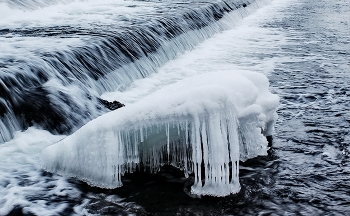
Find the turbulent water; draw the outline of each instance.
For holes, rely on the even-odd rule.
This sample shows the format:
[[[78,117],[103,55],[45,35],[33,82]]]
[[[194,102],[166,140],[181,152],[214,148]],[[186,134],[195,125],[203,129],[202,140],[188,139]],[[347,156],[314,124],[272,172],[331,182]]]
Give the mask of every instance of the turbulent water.
[[[43,172],[38,161],[38,153],[45,147],[65,137],[31,127],[25,132],[16,132],[10,141],[0,146],[0,215],[108,215],[149,214],[162,215],[166,214],[183,215],[347,215],[350,210],[349,163],[350,125],[349,102],[350,90],[350,2],[346,0],[275,0],[255,11],[238,12],[246,17],[240,20],[236,17],[233,25],[221,24],[218,30],[202,37],[196,36],[191,43],[167,57],[150,57],[151,60],[160,59],[158,63],[149,65],[146,79],[142,74],[128,79],[127,85],[120,87],[94,83],[93,79],[87,78],[89,85],[76,84],[96,97],[111,100],[119,100],[127,105],[169,84],[195,74],[218,70],[247,70],[261,72],[269,77],[272,91],[280,96],[279,118],[269,156],[256,158],[241,164],[240,174],[241,192],[222,198],[205,197],[196,198],[188,193],[194,177],[185,178],[181,171],[168,167],[163,168],[158,174],[136,173],[126,175],[123,180],[124,186],[118,189],[106,190],[90,187],[78,181]],[[50,51],[44,63],[53,62],[52,51],[66,49],[66,55],[78,55],[71,53],[72,47],[84,46],[98,34],[105,34],[93,28],[94,22],[87,29],[83,21],[89,19],[80,14],[78,2],[68,14],[54,14],[48,9],[42,17],[31,16],[33,20],[27,19],[26,23],[12,22],[14,26],[4,23],[1,32],[1,45],[9,52],[1,52],[0,68],[2,72],[14,68],[19,72],[18,62],[42,63],[42,50]],[[147,19],[138,15],[140,11],[119,12],[117,23],[123,21],[126,27],[136,23],[146,25],[152,15],[163,16],[162,11],[170,5],[166,1],[149,5],[143,1],[135,1],[132,5],[125,5],[127,9],[141,8]],[[95,19],[100,20],[109,33],[121,33],[111,23],[110,16],[117,11],[111,7],[101,7],[111,13],[95,13]],[[29,1],[30,5],[10,4],[11,10],[1,6],[0,11],[20,10],[25,7],[35,11],[41,7],[50,8],[48,4],[40,1]],[[65,35],[57,37],[55,25],[80,26],[72,29],[67,27]],[[93,108],[98,102],[79,105],[96,111],[89,119],[107,110]],[[177,2],[174,13],[190,7],[190,2]],[[18,39],[34,32],[43,41]],[[19,25],[31,27],[34,23],[38,29],[29,33]],[[51,87],[71,89],[68,80],[65,86],[49,83]],[[28,93],[27,89],[13,89],[22,98],[24,92]],[[42,80],[36,79],[34,84],[43,83],[49,77],[43,76]],[[54,1],[62,7],[72,1]],[[107,94],[101,86],[114,88]],[[29,125],[17,123],[13,130]],[[84,6],[98,12],[93,4]],[[114,66],[107,66],[106,71],[115,70]],[[26,53],[36,53],[30,60]],[[10,97],[1,90],[0,97]],[[14,102],[1,107],[15,107]],[[97,44],[88,49],[99,50]],[[127,58],[126,63],[139,61]],[[10,33],[8,29],[22,29]],[[82,112],[76,119],[87,114]],[[174,43],[186,41],[187,37]],[[4,42],[10,37],[11,43]],[[133,82],[134,78],[144,78]],[[146,60],[139,65],[148,64]],[[210,22],[217,22],[214,17]],[[33,83],[24,82],[25,86]],[[44,45],[50,42],[50,47]]]
[[[106,112],[99,99],[99,95],[104,92],[124,89],[135,80],[143,78],[153,73],[166,62],[215,34],[231,27],[236,20],[245,16],[258,7],[255,1],[249,0],[214,1],[213,3],[198,1],[171,2],[171,1],[118,1],[105,0],[101,2],[87,1],[73,1],[68,4],[57,1],[49,2],[27,0],[29,1],[1,3],[2,16],[0,34],[0,42],[2,49],[0,64],[1,77],[0,88],[0,142],[7,141],[13,138],[13,132],[34,125],[55,133],[68,133],[74,131],[88,121]],[[252,6],[247,9],[247,5]]]

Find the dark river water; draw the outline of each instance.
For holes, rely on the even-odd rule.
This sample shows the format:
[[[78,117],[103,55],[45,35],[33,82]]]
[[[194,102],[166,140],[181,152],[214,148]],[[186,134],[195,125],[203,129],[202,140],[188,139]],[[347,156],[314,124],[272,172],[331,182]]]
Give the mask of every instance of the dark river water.
[[[281,100],[278,112],[279,118],[276,125],[272,146],[268,156],[255,158],[240,164],[240,179],[241,189],[239,193],[222,198],[208,197],[195,198],[188,193],[194,177],[185,178],[182,172],[172,167],[163,167],[158,174],[137,173],[125,175],[123,179],[124,187],[112,190],[104,190],[90,187],[74,179],[67,180],[77,193],[73,196],[59,196],[51,199],[50,203],[67,203],[59,215],[69,215],[79,213],[87,215],[288,215],[350,215],[350,188],[349,184],[350,166],[349,162],[350,138],[350,0],[291,0],[288,7],[281,9],[276,17],[260,23],[259,28],[282,34],[285,41],[278,43],[265,43],[271,45],[263,48],[266,52],[252,49],[243,55],[264,62],[274,62],[272,69],[267,75],[270,81],[271,91],[279,95]],[[33,215],[18,204],[8,215]],[[39,193],[32,200],[40,200]],[[254,43],[258,44],[262,42],[255,39]],[[42,174],[49,178],[48,174]]]
[[[272,147],[268,156],[253,159],[241,164],[240,174],[241,190],[238,194],[223,198],[202,197],[201,199],[194,199],[185,194],[192,180],[182,178],[181,172],[167,167],[156,175],[136,174],[126,176],[124,187],[115,191],[128,202],[135,203],[143,208],[123,207],[114,207],[122,212],[126,209],[139,214],[162,215],[166,214],[183,215],[350,215],[349,161],[350,135],[350,109],[350,2],[345,0],[330,1],[326,0],[311,0],[298,2],[280,12],[285,16],[263,24],[265,29],[278,29],[284,33],[286,40],[284,44],[267,54],[251,53],[264,59],[277,58],[274,70],[269,75],[272,91],[280,96],[281,102],[278,112],[279,116]],[[89,207],[100,213],[99,209],[106,204],[100,201]],[[113,212],[113,207],[105,207],[105,213]]]
[[[309,1],[288,9],[286,18],[274,23],[269,23],[268,27],[282,27],[288,36],[288,45],[281,47],[281,52],[276,55],[284,55],[289,60],[278,65],[270,77],[272,88],[281,96],[281,106],[279,110],[279,120],[274,141],[272,167],[269,185],[262,188],[262,195],[268,197],[263,203],[266,212],[274,212],[278,214],[329,215],[348,215],[350,211],[349,204],[350,193],[348,181],[349,169],[349,150],[350,138],[349,129],[350,117],[349,113],[350,77],[350,28],[349,24],[350,16],[350,1]]]

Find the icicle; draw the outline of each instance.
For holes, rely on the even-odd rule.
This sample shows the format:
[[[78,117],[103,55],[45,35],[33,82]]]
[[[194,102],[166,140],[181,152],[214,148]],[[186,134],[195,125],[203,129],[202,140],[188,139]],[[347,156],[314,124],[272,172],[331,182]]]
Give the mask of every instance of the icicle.
[[[168,161],[171,161],[169,160],[170,154],[170,141],[169,126],[169,122],[166,126],[166,130],[167,142],[167,147]]]
[[[144,142],[143,128],[141,127],[139,128],[140,132],[140,142]]]
[[[230,182],[231,186],[231,193],[235,193],[239,191],[240,190],[239,179],[239,162],[240,152],[239,148],[240,146],[239,142],[238,125],[238,120],[235,118],[231,117],[228,124],[227,129],[228,129],[229,149],[230,155],[229,153],[231,164],[231,178]],[[231,114],[230,112],[230,116],[233,116],[232,112]]]
[[[209,157],[209,152],[208,139],[207,135],[208,129],[206,124],[205,121],[204,121],[202,125],[202,136],[203,154],[203,161],[205,177],[205,184],[209,184],[210,180],[209,168],[210,164]]]

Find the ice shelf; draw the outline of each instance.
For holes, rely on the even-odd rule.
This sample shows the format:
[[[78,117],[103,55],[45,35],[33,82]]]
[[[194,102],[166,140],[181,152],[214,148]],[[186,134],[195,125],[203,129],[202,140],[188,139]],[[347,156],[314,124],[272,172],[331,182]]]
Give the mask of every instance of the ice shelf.
[[[103,115],[89,122],[76,132],[62,140],[44,149],[41,154],[42,167],[47,171],[77,178],[91,185],[106,188],[122,187],[121,176],[127,172],[133,172],[140,163],[148,167],[153,171],[157,171],[162,164],[170,164],[182,169],[186,175],[193,173],[195,180],[190,192],[199,195],[224,196],[240,191],[239,174],[239,162],[254,157],[267,154],[267,142],[264,136],[272,134],[275,121],[277,117],[276,110],[279,103],[279,97],[270,92],[268,79],[263,74],[245,71],[235,72],[222,71],[193,76],[159,90],[130,105]]]

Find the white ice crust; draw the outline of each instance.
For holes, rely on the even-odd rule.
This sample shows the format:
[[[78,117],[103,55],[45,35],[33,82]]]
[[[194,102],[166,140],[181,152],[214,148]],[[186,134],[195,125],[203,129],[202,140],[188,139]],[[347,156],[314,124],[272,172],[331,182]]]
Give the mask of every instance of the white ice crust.
[[[223,71],[202,74],[187,78],[176,83],[165,87],[149,95],[134,103],[96,118],[68,137],[44,149],[41,154],[42,165],[45,170],[80,179],[92,185],[104,188],[114,188],[122,186],[121,177],[125,172],[133,172],[140,163],[149,167],[151,171],[156,171],[162,165],[167,163],[183,169],[186,175],[193,173],[195,178],[195,182],[191,189],[192,194],[202,195],[225,196],[240,191],[239,176],[239,162],[261,155],[267,155],[267,142],[264,136],[271,135],[277,117],[276,110],[279,103],[279,97],[270,92],[268,79],[263,74],[251,72],[231,72]]]

